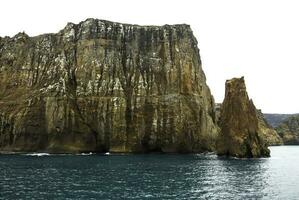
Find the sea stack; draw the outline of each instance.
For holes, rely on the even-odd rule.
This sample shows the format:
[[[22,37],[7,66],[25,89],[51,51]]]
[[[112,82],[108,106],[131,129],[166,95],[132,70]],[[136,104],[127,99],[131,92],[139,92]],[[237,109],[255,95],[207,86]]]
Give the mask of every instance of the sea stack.
[[[196,40],[189,25],[142,26],[117,23],[95,19],[88,19],[78,24],[70,23],[58,33],[30,37],[24,33],[20,33],[13,37],[0,38],[0,151],[34,151],[57,152],[156,152],[201,152],[214,150],[218,129],[215,121],[214,100],[206,83],[206,79],[201,66],[201,62]]]
[[[249,98],[247,93],[245,84],[244,77],[239,78],[235,78],[226,81],[225,88],[225,97],[221,109],[220,124],[221,132],[219,135],[217,142],[217,154],[221,156],[222,155],[244,158],[269,157],[270,155],[270,151],[261,135],[261,130],[259,126],[259,121],[256,109],[253,103]]]

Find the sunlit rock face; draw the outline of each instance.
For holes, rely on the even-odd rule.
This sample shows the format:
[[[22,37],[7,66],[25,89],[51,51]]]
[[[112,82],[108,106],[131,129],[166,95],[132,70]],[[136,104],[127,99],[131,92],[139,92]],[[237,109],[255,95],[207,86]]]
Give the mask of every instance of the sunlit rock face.
[[[89,19],[78,24],[70,23],[57,34],[46,34],[34,37],[29,37],[24,33],[20,33],[11,38],[7,37],[0,38],[0,151],[38,151],[61,152],[80,152],[91,151],[102,152],[106,151],[115,152],[200,152],[214,149],[218,130],[215,120],[214,103],[203,72],[196,39],[188,25],[143,26],[123,24],[94,19]]]
[[[267,122],[265,118],[263,112],[262,114],[261,110],[257,109],[258,125],[260,130],[259,133],[260,135],[267,144],[267,145],[272,146],[282,145],[284,144],[282,139],[275,129]],[[218,125],[220,126],[221,122],[221,109],[222,105],[220,103],[216,103],[215,105],[216,115],[216,120]]]
[[[271,154],[267,147],[267,143],[263,140],[262,134],[262,130],[259,124],[259,121],[256,109],[253,103],[249,98],[246,89],[244,78],[236,78],[226,81],[225,98],[221,107],[220,125],[221,129],[221,133],[218,138],[217,143],[217,154],[238,157],[267,157]]]

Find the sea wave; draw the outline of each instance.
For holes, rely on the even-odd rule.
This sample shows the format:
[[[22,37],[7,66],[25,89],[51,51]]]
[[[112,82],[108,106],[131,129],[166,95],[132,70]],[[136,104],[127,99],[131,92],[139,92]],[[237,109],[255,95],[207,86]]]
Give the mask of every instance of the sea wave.
[[[24,155],[29,156],[35,156],[39,157],[44,156],[50,156],[50,154],[48,153],[29,153]]]
[[[93,155],[95,154],[91,152],[87,153],[79,153],[75,154],[67,153],[62,154],[60,153],[56,154],[58,153],[41,153],[33,152],[35,153],[30,153],[22,154],[20,155],[31,156],[35,156],[39,157],[46,156],[88,156]]]
[[[84,156],[93,155],[95,153],[90,152],[88,153],[79,153],[75,155],[83,155]]]

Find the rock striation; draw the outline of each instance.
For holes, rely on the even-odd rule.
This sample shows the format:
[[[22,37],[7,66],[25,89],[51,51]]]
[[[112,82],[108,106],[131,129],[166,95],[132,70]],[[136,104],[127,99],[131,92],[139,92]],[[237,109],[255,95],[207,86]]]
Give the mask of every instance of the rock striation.
[[[189,25],[141,26],[117,23],[94,19],[88,19],[78,24],[69,23],[60,33],[39,35],[35,37],[30,37],[23,32],[11,37],[0,38],[0,151],[36,151],[59,152],[150,152],[154,151],[165,152],[200,152],[214,149],[216,137],[219,131],[215,121],[214,100],[206,83],[206,79],[201,67],[201,62],[196,40]]]
[[[262,135],[257,112],[252,100],[249,99],[246,89],[244,78],[236,78],[226,81],[225,88],[225,97],[221,107],[220,124],[221,129],[221,133],[218,138],[217,143],[217,154],[238,157],[266,157],[270,156],[270,151],[267,147],[266,143],[261,136]]]

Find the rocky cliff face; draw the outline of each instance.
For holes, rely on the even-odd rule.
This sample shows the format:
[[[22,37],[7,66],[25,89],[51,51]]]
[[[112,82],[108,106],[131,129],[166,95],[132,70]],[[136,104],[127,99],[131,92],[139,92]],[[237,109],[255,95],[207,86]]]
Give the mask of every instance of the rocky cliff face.
[[[275,128],[279,135],[282,137],[284,144],[289,145],[298,145],[299,143],[299,115],[294,115],[288,118]]]
[[[283,145],[283,141],[281,137],[279,135],[274,128],[270,127],[272,126],[268,124],[268,123],[264,117],[263,112],[262,114],[261,110],[257,110],[258,122],[259,127],[260,131],[259,133],[262,135],[260,135],[267,144],[268,145],[274,146],[279,145]]]
[[[38,151],[61,152],[109,151],[114,152],[145,152],[150,151],[173,152],[198,152],[214,149],[218,129],[215,123],[214,103],[203,72],[196,39],[188,25],[143,26],[123,24],[93,19],[89,19],[78,24],[69,23],[63,30],[56,34],[46,34],[34,37],[30,37],[24,33],[20,33],[11,38],[7,37],[0,38],[0,151]]]
[[[267,144],[267,145],[272,146],[283,145],[283,141],[279,134],[276,131],[266,120],[261,110],[257,109],[258,125],[260,130],[260,135]],[[216,105],[215,103],[216,121],[219,127],[220,125],[221,127],[221,109],[222,105],[219,103],[217,103]]]
[[[245,82],[243,77],[241,78],[236,78],[226,81],[225,98],[222,105],[221,110],[220,122],[221,132],[217,141],[217,155],[226,155],[238,157],[268,157],[270,153],[266,143],[261,136],[262,135],[258,117],[255,106],[251,100],[249,100],[246,90]]]

